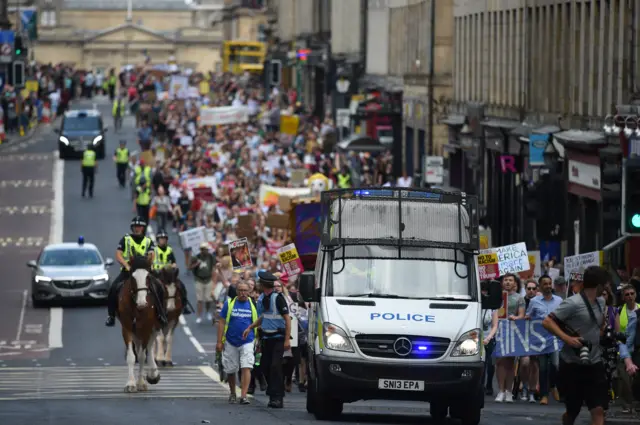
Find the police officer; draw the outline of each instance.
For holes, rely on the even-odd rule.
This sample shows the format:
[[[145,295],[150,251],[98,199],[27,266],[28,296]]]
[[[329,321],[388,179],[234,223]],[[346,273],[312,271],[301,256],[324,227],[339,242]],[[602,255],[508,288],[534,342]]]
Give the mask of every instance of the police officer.
[[[157,273],[164,268],[167,267],[177,268],[177,262],[172,248],[168,244],[169,235],[164,230],[160,230],[156,235],[157,244],[154,250],[154,259],[153,270]],[[181,282],[176,282],[176,284],[181,293],[183,304],[183,314],[187,315],[192,313],[187,303],[187,291],[185,285]]]
[[[351,174],[348,168],[343,166],[341,172],[337,174],[338,183],[338,187],[342,189],[346,189],[351,187],[352,186],[351,181]]]
[[[268,387],[266,393],[270,399],[268,406],[274,408],[282,408],[284,395],[283,356],[284,352],[290,349],[290,338],[291,322],[287,302],[282,294],[274,292],[274,286],[277,279],[273,274],[265,271],[258,272],[259,284],[263,287],[263,292],[260,296],[257,303],[259,318],[246,329],[243,334],[244,339],[254,328],[261,327],[262,338],[261,343],[262,350],[261,367],[267,380]]]
[[[82,196],[84,199],[88,187],[89,196],[93,199],[93,193],[95,174],[97,165],[96,162],[96,154],[94,150],[92,145],[89,145],[84,152],[81,164],[82,178]]]
[[[148,180],[145,177],[139,178],[136,187],[136,199],[135,203],[138,216],[142,217],[144,221],[148,223],[150,214],[150,205],[152,200],[151,191],[151,187],[150,180]]]
[[[114,156],[114,160],[116,164],[117,176],[118,181],[121,188],[124,188],[126,184],[126,173],[128,168],[130,155],[127,147],[126,149],[126,141],[121,139],[120,145],[115,151]]]
[[[105,325],[111,327],[115,325],[115,316],[118,306],[118,296],[121,288],[124,282],[130,275],[130,266],[129,261],[133,255],[147,256],[153,265],[154,258],[154,245],[152,240],[145,235],[147,227],[147,223],[143,218],[138,216],[131,221],[131,234],[127,234],[119,241],[115,256],[117,261],[122,266],[119,274],[112,284],[109,291],[108,298],[108,316]],[[159,318],[163,325],[166,324],[166,317],[161,307],[158,312]],[[152,284],[152,292],[156,298],[158,305],[163,306],[158,294]]]
[[[138,186],[140,179],[144,177],[147,181],[151,181],[151,167],[145,164],[144,160],[140,159],[138,165],[134,169],[134,184]]]

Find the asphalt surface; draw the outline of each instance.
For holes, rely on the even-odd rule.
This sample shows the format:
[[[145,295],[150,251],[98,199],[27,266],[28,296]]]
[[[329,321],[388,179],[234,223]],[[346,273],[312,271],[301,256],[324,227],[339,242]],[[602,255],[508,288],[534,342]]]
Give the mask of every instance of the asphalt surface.
[[[161,370],[161,381],[144,393],[127,394],[123,391],[127,377],[123,343],[119,327],[105,328],[106,307],[102,306],[67,306],[35,310],[29,301],[30,272],[24,263],[36,258],[39,251],[50,240],[74,241],[80,235],[97,246],[105,257],[114,257],[117,241],[127,231],[134,212],[128,191],[118,188],[114,165],[110,157],[121,138],[127,140],[130,150],[136,150],[133,118],[127,117],[119,134],[114,134],[109,117],[110,108],[105,99],[79,103],[74,107],[87,107],[96,102],[110,127],[107,137],[107,159],[100,162],[93,199],[82,199],[80,161],[59,161],[54,153],[57,148],[53,125],[42,127],[29,139],[0,147],[0,425],[33,424],[43,422],[53,425],[89,423],[93,425],[127,423],[182,425],[208,423],[221,425],[257,421],[263,424],[318,422],[305,411],[305,396],[295,390],[286,397],[284,410],[267,409],[264,394],[256,394],[250,406],[227,405],[228,390],[222,385],[212,364],[216,333],[210,323],[195,324],[195,315],[186,316],[174,336],[173,359],[175,367]],[[427,403],[368,402],[347,405],[339,423],[417,423],[431,423]],[[495,403],[488,397],[481,424],[504,425],[535,421],[540,424],[557,424],[563,409],[559,404],[541,406],[518,402],[508,405]],[[196,305],[191,275],[182,275],[190,291],[191,303]],[[184,268],[184,259],[180,252],[176,252],[180,266]],[[178,246],[177,234],[171,234],[171,244]],[[114,265],[110,271],[112,279],[118,274]],[[64,178],[61,185],[56,183],[56,176]],[[586,415],[578,423],[588,423]]]

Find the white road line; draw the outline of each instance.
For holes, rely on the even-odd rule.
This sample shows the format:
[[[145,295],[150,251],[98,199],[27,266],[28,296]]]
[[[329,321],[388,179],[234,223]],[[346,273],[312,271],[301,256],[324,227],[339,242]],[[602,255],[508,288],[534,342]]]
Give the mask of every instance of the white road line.
[[[64,170],[65,162],[59,158],[59,150],[54,151],[54,159],[53,184],[54,198],[52,202],[52,213],[49,239],[49,243],[61,243],[63,239],[64,209]],[[59,307],[50,308],[50,314],[48,343],[50,349],[59,348],[63,347],[62,331],[63,323],[63,309]]]
[[[193,346],[195,347],[198,352],[202,354],[206,354],[207,352],[206,351],[200,343],[193,335],[189,328],[183,315],[182,314],[179,318],[179,322],[183,330],[188,337]]]
[[[16,336],[16,341],[21,341],[22,327],[23,329],[24,320],[27,304],[28,294],[28,290],[24,290],[22,298],[22,301],[20,314],[18,326]]]

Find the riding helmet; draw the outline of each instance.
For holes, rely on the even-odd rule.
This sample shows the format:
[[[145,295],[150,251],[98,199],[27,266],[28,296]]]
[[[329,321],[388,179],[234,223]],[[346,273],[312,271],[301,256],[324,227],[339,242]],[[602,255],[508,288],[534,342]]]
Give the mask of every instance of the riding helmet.
[[[133,219],[130,226],[133,231],[134,226],[135,227],[140,226],[145,228],[145,230],[146,232],[147,224],[144,218],[139,216],[137,216],[133,218]]]
[[[169,235],[163,230],[159,230],[157,234],[156,235],[156,239],[164,238],[168,239],[169,237]]]

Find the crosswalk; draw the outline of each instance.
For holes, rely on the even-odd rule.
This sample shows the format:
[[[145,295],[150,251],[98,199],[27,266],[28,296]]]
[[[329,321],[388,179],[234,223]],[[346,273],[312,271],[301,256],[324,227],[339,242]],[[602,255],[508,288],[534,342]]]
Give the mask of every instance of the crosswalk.
[[[108,399],[127,398],[210,398],[227,399],[229,391],[217,381],[217,373],[209,366],[186,366],[160,370],[161,380],[157,385],[149,385],[149,391],[130,394],[123,392],[128,374],[126,366],[108,366],[103,367],[57,367],[35,368],[0,368],[0,401],[35,400],[93,399],[100,398]]]

